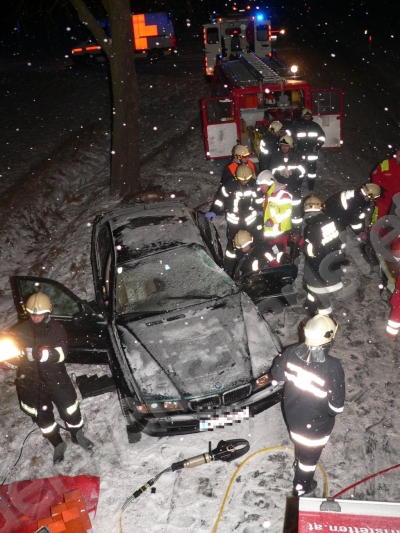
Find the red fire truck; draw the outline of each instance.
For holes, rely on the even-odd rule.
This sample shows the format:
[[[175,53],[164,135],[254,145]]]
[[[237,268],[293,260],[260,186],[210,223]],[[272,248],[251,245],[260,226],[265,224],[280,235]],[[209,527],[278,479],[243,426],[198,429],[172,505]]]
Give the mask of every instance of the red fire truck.
[[[296,77],[283,77],[274,66],[274,60],[267,58],[261,59],[253,53],[242,53],[238,59],[221,63],[215,66],[212,81],[213,97],[201,100],[202,125],[207,159],[213,159],[230,157],[233,146],[238,143],[248,146],[254,153],[253,161],[257,161],[258,146],[262,128],[267,126],[270,121],[275,120],[290,124],[300,116],[302,108],[306,107],[313,111],[315,121],[319,123],[325,132],[326,140],[323,148],[342,148],[342,90],[338,88],[312,89],[309,83]]]

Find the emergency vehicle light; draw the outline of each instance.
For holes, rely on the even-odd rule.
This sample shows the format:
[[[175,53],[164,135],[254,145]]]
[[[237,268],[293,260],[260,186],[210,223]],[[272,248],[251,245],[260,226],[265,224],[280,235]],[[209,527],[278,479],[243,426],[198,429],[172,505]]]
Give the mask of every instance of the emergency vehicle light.
[[[90,46],[85,48],[87,49],[85,50],[90,51],[95,50],[99,50],[102,48],[99,46]]]
[[[83,51],[83,49],[81,48],[76,48],[72,50],[72,53],[79,53]]]

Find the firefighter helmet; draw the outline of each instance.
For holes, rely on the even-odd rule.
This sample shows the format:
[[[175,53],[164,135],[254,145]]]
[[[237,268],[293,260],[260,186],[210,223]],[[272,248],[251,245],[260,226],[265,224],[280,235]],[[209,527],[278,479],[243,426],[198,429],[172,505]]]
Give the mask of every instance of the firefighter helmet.
[[[293,146],[293,139],[292,137],[288,135],[284,135],[284,136],[280,138],[278,143],[279,145],[283,145],[290,146],[291,149]]]
[[[232,150],[232,156],[237,159],[241,159],[243,157],[248,157],[250,156],[250,152],[248,148],[246,146],[240,145],[235,145]]]
[[[322,202],[318,197],[314,196],[309,196],[309,197],[305,199],[304,206],[304,213],[308,213],[319,212],[322,210]]]
[[[313,115],[312,111],[308,108],[303,108],[302,113],[301,111],[301,115],[303,118],[307,115],[312,117]]]
[[[239,230],[234,237],[234,240],[233,240],[235,248],[240,249],[242,249],[252,244],[253,240],[254,240],[252,235],[246,230]]]
[[[304,329],[305,339],[305,345],[312,347],[321,346],[330,343],[334,339],[338,326],[336,322],[330,317],[326,315],[318,314],[308,321]]]
[[[282,130],[283,126],[281,122],[277,121],[272,121],[269,127],[269,130],[273,132],[271,133],[276,133]]]
[[[45,294],[41,292],[38,292],[31,295],[28,299],[26,303],[26,309],[30,314],[39,315],[45,314],[47,313],[51,313],[52,309],[52,304],[50,298]]]
[[[275,182],[275,179],[271,171],[267,170],[261,171],[257,178],[257,184],[260,185],[264,184],[270,186]]]
[[[243,164],[239,164],[236,170],[235,175],[236,179],[237,179],[241,181],[246,181],[250,180],[253,176],[253,172],[250,166],[246,164],[242,163]]]
[[[381,190],[379,186],[373,183],[367,183],[362,186],[361,187],[361,192],[371,200],[372,200],[380,196],[381,192]]]

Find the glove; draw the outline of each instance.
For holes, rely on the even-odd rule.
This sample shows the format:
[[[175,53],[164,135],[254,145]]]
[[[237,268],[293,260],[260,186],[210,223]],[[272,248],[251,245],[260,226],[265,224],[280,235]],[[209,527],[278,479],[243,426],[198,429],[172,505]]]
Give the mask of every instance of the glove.
[[[361,242],[362,243],[366,243],[368,240],[368,236],[366,232],[367,231],[363,231],[358,234],[357,237],[357,241]]]
[[[263,211],[258,211],[257,214],[259,216],[263,216],[264,212],[263,214]]]
[[[216,213],[210,211],[205,214],[205,217],[211,220],[211,221],[215,219],[217,215],[216,214]]]
[[[268,219],[265,223],[265,226],[268,227],[273,227],[274,224],[272,219]]]

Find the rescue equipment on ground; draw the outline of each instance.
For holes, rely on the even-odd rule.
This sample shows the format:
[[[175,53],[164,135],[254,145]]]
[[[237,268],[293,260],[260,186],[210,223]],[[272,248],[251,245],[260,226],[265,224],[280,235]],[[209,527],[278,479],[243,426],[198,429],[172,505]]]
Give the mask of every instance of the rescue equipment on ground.
[[[211,451],[211,440],[209,443],[209,452],[202,454],[174,463],[151,479],[136,491],[126,500],[122,507],[122,512],[126,509],[131,502],[138,497],[149,488],[166,472],[174,472],[186,468],[192,468],[207,463],[220,460],[226,462],[230,462],[242,456],[248,452],[250,448],[250,445],[248,441],[244,439],[231,439],[233,440],[225,441],[221,440],[215,449]]]

